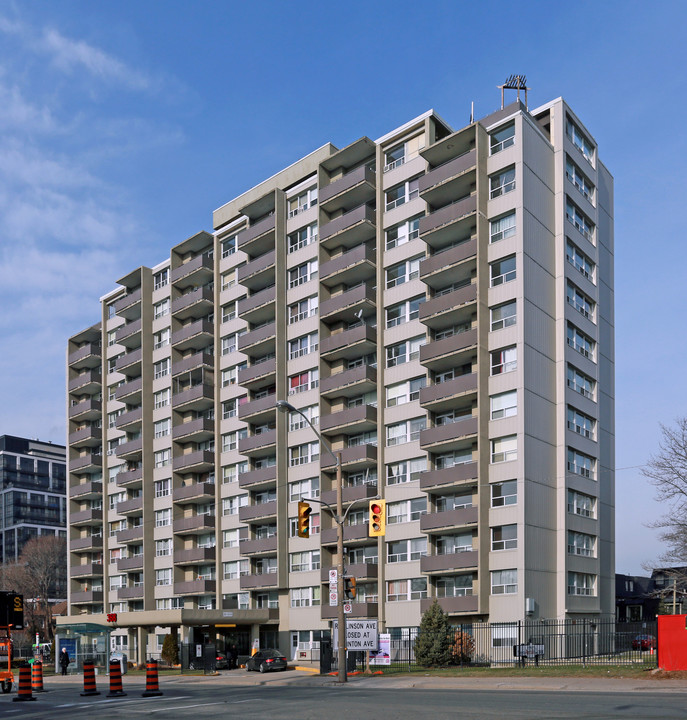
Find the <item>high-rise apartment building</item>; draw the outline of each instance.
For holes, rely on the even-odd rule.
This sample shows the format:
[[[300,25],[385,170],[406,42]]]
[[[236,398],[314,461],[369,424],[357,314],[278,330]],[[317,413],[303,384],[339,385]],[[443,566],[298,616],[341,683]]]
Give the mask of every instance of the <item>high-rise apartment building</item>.
[[[279,413],[275,403],[285,399],[304,413],[342,460],[346,563],[358,586],[352,616],[375,618],[389,631],[415,627],[434,597],[455,622],[610,617],[614,611],[614,427],[613,182],[586,127],[561,98],[530,112],[519,101],[455,132],[432,110],[374,141],[364,137],[340,150],[327,144],[213,212],[214,233],[201,232],[175,246],[161,265],[131,270],[103,300],[100,322],[69,340],[70,615],[117,613],[122,642],[144,649],[149,627],[181,629],[183,639],[228,639],[245,652],[253,639],[290,653],[304,643],[317,642],[337,612],[328,602],[328,570],[336,565],[336,527],[324,505],[313,503],[311,537],[297,537],[297,501],[305,497],[335,504],[335,461],[299,413]],[[368,500],[379,495],[387,501],[386,536],[368,536]]]

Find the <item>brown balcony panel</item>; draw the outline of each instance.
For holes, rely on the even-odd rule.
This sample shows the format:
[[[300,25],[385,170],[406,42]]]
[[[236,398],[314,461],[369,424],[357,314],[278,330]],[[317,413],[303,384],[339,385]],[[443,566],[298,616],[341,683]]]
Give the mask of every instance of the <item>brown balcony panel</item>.
[[[330,414],[322,415],[320,419],[320,431],[323,433],[347,430],[349,432],[361,432],[376,427],[377,421],[377,408],[371,405],[362,405],[349,408]]]
[[[100,366],[102,362],[101,351],[101,345],[94,343],[88,343],[68,355],[68,362],[69,366],[75,369],[81,369],[87,367],[96,367]]]
[[[420,443],[421,447],[430,447],[441,444],[443,448],[445,444],[466,439],[477,434],[478,430],[478,417],[472,416],[436,427],[428,428],[420,432]]]
[[[330,213],[345,207],[354,208],[375,198],[376,173],[367,164],[355,169],[320,189],[319,196],[319,203]]]
[[[102,495],[102,482],[98,481],[88,482],[70,486],[69,491],[69,496],[71,500],[80,499],[84,500],[91,499],[96,499]]]
[[[239,475],[239,488],[248,488],[259,489],[273,484],[276,480],[276,466],[270,466],[249,471]]]
[[[209,471],[214,468],[214,452],[202,450],[203,451],[196,451],[183,455],[173,456],[172,460],[172,464],[174,472],[183,474],[203,472]]]
[[[142,495],[138,497],[129,499],[118,503],[116,507],[116,512],[123,515],[136,514],[141,514],[143,510],[143,500]]]
[[[196,515],[190,517],[180,518],[173,521],[173,530],[174,534],[197,534],[202,532],[215,530],[215,515]]]
[[[187,287],[193,285],[203,284],[212,278],[213,272],[213,259],[205,255],[198,255],[185,263],[171,270],[170,277],[171,283],[181,288]]]
[[[250,522],[257,519],[270,518],[276,516],[277,512],[277,500],[254,505],[243,506],[239,508],[239,522]]]
[[[340,246],[352,247],[374,237],[376,228],[376,211],[364,204],[320,226],[320,241],[323,246],[329,249]]]
[[[239,551],[241,555],[256,555],[271,554],[277,552],[277,536],[259,539],[245,540],[239,543]]]
[[[141,570],[143,569],[143,555],[117,559],[117,568],[118,572]]]
[[[141,467],[130,471],[119,472],[116,477],[116,482],[119,487],[136,487],[142,484],[143,471]]]
[[[213,386],[202,383],[181,392],[173,394],[172,399],[172,406],[176,409],[184,407],[190,410],[195,409],[200,410],[207,409],[213,405],[214,401],[214,390]]]
[[[142,453],[142,437],[137,439],[122,443],[116,447],[115,452],[117,457],[125,458],[134,456],[139,457]]]
[[[188,440],[192,439],[196,442],[204,441],[214,436],[214,421],[206,418],[197,418],[197,419],[189,421],[173,426],[172,431],[172,436],[175,441],[183,439]]]
[[[272,285],[241,299],[238,302],[237,313],[241,318],[253,323],[264,322],[274,317],[275,310],[274,306],[276,295],[276,287]]]
[[[273,244],[273,232],[275,228],[275,215],[273,214],[253,224],[238,235],[238,248],[249,252],[253,252],[255,247],[264,245]]]
[[[127,340],[131,338],[135,335],[140,334],[142,326],[141,318],[136,320],[131,321],[120,327],[115,332],[115,341],[121,344],[125,344]]]
[[[271,359],[251,365],[243,369],[238,369],[237,381],[239,385],[247,385],[261,381],[276,372],[276,358]],[[238,412],[241,413],[241,407]],[[251,401],[251,403],[256,401]]]
[[[348,525],[344,526],[344,542],[370,541],[368,523],[363,523],[356,525]],[[337,544],[338,526],[321,531],[321,545],[327,545]]]
[[[262,418],[266,419],[273,415],[276,410],[275,404],[276,402],[276,394],[272,394],[255,400],[251,400],[239,406],[238,413],[239,419],[243,419],[252,418],[254,421],[258,415]]]
[[[259,434],[240,439],[238,445],[238,450],[240,454],[254,454],[258,453],[265,454],[261,451],[267,451],[276,444],[276,428]]]
[[[363,365],[320,379],[320,392],[323,397],[349,397],[361,394],[368,390],[372,390],[377,384],[377,369],[369,365]]]
[[[69,461],[70,472],[77,474],[80,473],[85,473],[94,471],[102,467],[102,459],[101,455],[91,454],[90,453],[83,456],[73,459]]]
[[[116,539],[117,543],[129,543],[141,541],[143,540],[143,526],[122,530],[116,533]]]
[[[140,401],[142,392],[142,378],[139,377],[120,386],[115,389],[115,399],[121,401],[128,399],[129,403]]]
[[[420,561],[420,568],[422,573],[430,573],[445,572],[451,570],[461,570],[469,568],[476,568],[478,564],[478,551],[473,550],[463,552],[422,557]]]
[[[254,330],[250,330],[238,338],[238,352],[246,352],[250,351],[255,354],[259,352],[258,348],[265,346],[265,350],[274,345],[276,329],[276,323],[272,322]]]
[[[192,322],[181,328],[172,334],[171,343],[178,351],[184,351],[189,349],[202,350],[212,343],[214,332],[214,328],[213,323],[203,319]]]
[[[447,315],[452,312],[457,315],[463,315],[465,320],[469,319],[472,313],[476,313],[476,308],[465,307],[476,302],[477,296],[477,285],[474,283],[471,284],[440,296],[432,298],[420,305],[419,316],[420,321],[431,326],[427,321],[432,318],[439,316],[444,326],[449,322]],[[461,318],[455,317],[453,320],[455,325]]]
[[[273,588],[278,587],[278,577],[277,573],[265,573],[261,574],[257,574],[245,575],[240,577],[240,589]]]
[[[72,539],[69,543],[70,551],[99,550],[103,549],[103,538],[100,536],[93,536]]]
[[[339,332],[321,340],[320,345],[320,352],[322,356],[326,356],[329,361],[345,358],[354,358],[376,350],[376,329],[368,325],[362,325],[357,327]]]
[[[174,552],[173,561],[175,565],[188,565],[214,563],[216,559],[216,551],[214,547],[197,547],[176,551]]]
[[[102,377],[99,367],[83,372],[69,381],[69,392],[73,392],[78,389],[81,393],[95,394],[100,388]]]
[[[69,407],[69,419],[74,421],[79,420],[92,420],[101,418],[102,408],[102,402],[93,399],[83,400]]]
[[[134,291],[129,293],[128,293],[123,297],[114,302],[115,313],[118,315],[125,316],[123,312],[129,309],[141,302],[142,294],[141,289],[139,288]]]
[[[172,366],[172,377],[195,369],[204,367],[213,368],[214,366],[214,356],[208,353],[201,351],[177,361],[173,361]]]
[[[173,492],[173,502],[198,503],[207,503],[212,502],[215,498],[215,494],[216,488],[214,483],[204,483],[200,482],[175,488]]]
[[[473,482],[477,479],[478,475],[477,462],[470,462],[461,465],[457,465],[449,468],[424,472],[420,476],[420,489],[442,488]]]
[[[276,253],[274,249],[249,261],[244,265],[239,267],[237,277],[239,283],[249,288],[257,287],[257,285],[265,286],[274,284],[275,262]]]
[[[420,347],[420,363],[431,363],[445,358],[448,362],[447,367],[452,365],[452,357],[458,353],[474,349],[477,342],[477,329],[474,328],[467,331],[450,336],[437,341],[432,341]]]
[[[420,262],[420,279],[427,282],[434,275],[439,273],[450,272],[457,266],[469,259],[475,258],[477,253],[477,242],[476,238],[471,238],[460,244],[429,256]]]
[[[341,449],[341,458],[342,466],[349,470],[357,469],[377,462],[377,446],[370,444],[366,444],[357,446]],[[320,464],[323,469],[335,469],[335,462],[329,453],[324,453],[320,455]]]
[[[101,525],[103,516],[102,511],[103,510],[90,509],[70,513],[69,520],[71,526]]]
[[[356,501],[376,498],[379,492],[377,485],[366,484],[352,487],[344,487],[342,490],[342,499],[344,504]],[[336,503],[336,490],[329,490],[321,493],[321,497],[322,501],[327,503],[333,507]]]
[[[144,595],[144,589],[143,585],[138,586],[118,588],[117,593],[117,599],[142,599]]]
[[[427,243],[433,247],[440,247],[451,242],[451,238],[453,238],[464,229],[459,222],[464,221],[471,223],[476,222],[474,216],[476,212],[476,195],[471,195],[443,207],[420,219],[419,228],[420,234]]]
[[[373,278],[375,274],[376,255],[375,248],[363,243],[346,252],[322,263],[319,269],[319,273],[322,284],[329,286],[341,284],[348,284]]]
[[[461,508],[440,512],[429,513],[421,516],[420,521],[420,528],[422,532],[437,532],[457,527],[477,524],[478,520],[478,509],[475,505],[471,507]]]
[[[379,567],[377,564],[367,563],[355,563],[346,565],[346,572],[348,576],[355,577],[358,581],[367,580],[374,580],[378,578],[378,571]],[[321,582],[325,583],[329,583],[329,570],[336,569],[335,565],[330,567],[321,567]]]
[[[142,406],[118,416],[115,420],[115,424],[118,429],[136,426],[140,426],[142,423]]]
[[[445,382],[433,385],[420,389],[419,400],[421,405],[435,406],[439,403],[443,402],[447,402],[460,396],[477,392],[477,373],[469,373],[454,378]]]
[[[178,317],[178,319],[185,319],[189,317],[194,317],[199,318],[208,314],[213,309],[213,291],[207,287],[201,287],[187,293],[174,299],[171,306],[172,314]]]
[[[71,605],[82,604],[100,604],[103,600],[103,592],[101,591],[89,591],[75,592],[71,593]]]
[[[478,595],[467,595],[463,596],[437,598],[439,604],[444,612],[448,614],[469,613],[475,613],[479,611]],[[433,598],[421,599],[421,612],[424,613],[429,610],[434,600]]]
[[[376,295],[371,285],[366,283],[361,284],[322,302],[320,306],[320,316],[324,319],[331,321],[335,319],[354,321],[356,312],[363,310],[369,313],[374,310],[375,306]]]
[[[432,169],[419,179],[419,192],[426,201],[436,205],[444,204],[458,195],[462,195],[470,191],[476,180],[474,174],[470,171],[474,170],[476,162],[476,150],[473,149]]]
[[[378,615],[378,607],[377,603],[351,603],[352,612],[346,618],[376,618]],[[321,607],[321,619],[337,619],[338,611],[337,607],[323,604]]]
[[[69,445],[76,447],[81,447],[92,446],[101,444],[102,436],[102,432],[101,428],[93,427],[89,426],[89,427],[82,428],[69,434]]]
[[[70,578],[85,577],[95,577],[102,576],[103,572],[103,567],[101,563],[85,563],[87,564],[76,565],[72,565],[70,569]]]
[[[174,583],[173,587],[175,595],[201,595],[215,592],[216,588],[216,580],[197,579],[199,580],[196,580]]]

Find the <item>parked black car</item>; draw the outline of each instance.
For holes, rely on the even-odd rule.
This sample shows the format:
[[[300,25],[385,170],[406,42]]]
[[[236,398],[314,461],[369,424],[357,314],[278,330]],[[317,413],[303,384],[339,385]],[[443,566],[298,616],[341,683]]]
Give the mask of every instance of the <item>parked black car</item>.
[[[215,666],[216,670],[227,669],[229,668],[229,662],[225,653],[217,652],[216,655],[216,661]]]
[[[287,658],[276,649],[264,649],[257,652],[248,659],[246,663],[246,670],[249,671],[253,670],[263,672],[280,670],[284,672],[287,668]]]

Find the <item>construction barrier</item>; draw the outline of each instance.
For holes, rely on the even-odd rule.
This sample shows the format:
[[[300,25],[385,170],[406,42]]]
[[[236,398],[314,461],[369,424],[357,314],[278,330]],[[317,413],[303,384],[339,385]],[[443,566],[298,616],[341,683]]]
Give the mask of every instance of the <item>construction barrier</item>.
[[[31,680],[32,690],[34,693],[45,692],[43,685],[43,677],[42,662],[38,661],[34,661],[32,667],[31,676]]]
[[[123,690],[122,682],[121,665],[120,660],[111,660],[109,665],[110,673],[110,691],[106,697],[119,697],[128,695]]]
[[[100,692],[96,690],[95,669],[94,664],[92,660],[85,660],[83,664],[84,674],[84,691],[79,695],[84,696],[89,696],[100,695]]]
[[[31,669],[28,663],[22,663],[19,669],[19,676],[18,693],[17,697],[13,698],[13,702],[22,701],[35,701],[36,699],[32,694]]]
[[[146,690],[142,693],[142,697],[148,697],[159,696],[163,694],[159,689],[158,680],[158,669],[156,660],[148,660],[146,667]]]

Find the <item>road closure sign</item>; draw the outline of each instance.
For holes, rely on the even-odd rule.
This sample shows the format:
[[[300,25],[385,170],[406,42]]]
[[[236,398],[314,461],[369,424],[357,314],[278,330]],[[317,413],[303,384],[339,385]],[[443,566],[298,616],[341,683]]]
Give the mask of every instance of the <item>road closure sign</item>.
[[[378,624],[377,620],[346,620],[346,641],[347,649],[351,651],[376,651],[378,648]],[[338,650],[337,644],[338,634],[338,621],[334,620],[333,627],[334,650]]]

